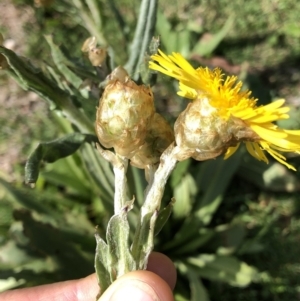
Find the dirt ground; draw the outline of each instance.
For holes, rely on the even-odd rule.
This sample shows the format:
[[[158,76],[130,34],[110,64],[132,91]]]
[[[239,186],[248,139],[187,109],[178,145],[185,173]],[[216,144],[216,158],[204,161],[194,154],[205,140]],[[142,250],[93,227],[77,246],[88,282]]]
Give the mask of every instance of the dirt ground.
[[[25,92],[11,79],[3,72],[0,75],[0,122],[1,129],[0,134],[0,176],[4,176],[9,178],[9,180],[14,180],[16,176],[15,171],[17,165],[22,164],[28,155],[28,153],[24,153],[24,141],[27,145],[29,140],[28,136],[32,131],[32,122],[37,119],[40,119],[47,114],[47,107],[45,103],[39,99],[37,95],[31,92]],[[22,56],[26,49],[26,33],[23,27],[26,24],[34,24],[34,11],[29,7],[17,7],[8,0],[1,0],[0,5],[0,30],[4,37],[4,46],[15,51]]]

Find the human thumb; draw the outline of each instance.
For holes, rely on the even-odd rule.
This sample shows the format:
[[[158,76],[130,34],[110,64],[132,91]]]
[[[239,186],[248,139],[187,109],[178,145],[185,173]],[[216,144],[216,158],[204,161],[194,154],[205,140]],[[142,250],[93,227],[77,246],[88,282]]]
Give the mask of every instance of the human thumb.
[[[99,301],[174,301],[173,295],[171,290],[168,284],[160,277],[152,272],[148,271],[136,271],[125,274],[114,282],[105,292]]]

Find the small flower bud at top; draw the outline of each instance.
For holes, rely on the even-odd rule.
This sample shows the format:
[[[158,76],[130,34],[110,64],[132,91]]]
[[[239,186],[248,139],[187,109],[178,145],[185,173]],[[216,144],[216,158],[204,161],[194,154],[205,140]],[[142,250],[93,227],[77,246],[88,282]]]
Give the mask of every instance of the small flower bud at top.
[[[123,83],[125,83],[125,82],[129,76],[125,68],[121,66],[117,66],[107,77],[107,78],[109,81],[114,80],[118,80]]]
[[[128,158],[132,157],[144,143],[144,141],[150,121],[155,111],[153,100],[153,95],[151,89],[144,86],[139,86],[128,78],[124,83],[118,80],[114,80],[107,85],[102,96],[97,110],[96,123],[96,130],[98,138],[101,144],[108,148],[114,147],[116,153],[117,153]]]
[[[174,140],[174,135],[173,130],[166,120],[159,114],[155,113],[149,125],[145,139],[145,143],[141,147],[134,155],[131,159],[131,164],[139,168],[144,168],[148,165],[153,165],[159,163],[160,157],[163,152]]]
[[[104,61],[105,61],[107,54],[107,53],[106,49],[102,48],[93,48],[88,51],[88,57],[90,61],[93,66],[101,66]]]
[[[83,52],[87,52],[91,49],[96,47],[97,43],[96,39],[93,35],[93,37],[88,37],[90,38],[86,39],[81,48],[82,53]]]

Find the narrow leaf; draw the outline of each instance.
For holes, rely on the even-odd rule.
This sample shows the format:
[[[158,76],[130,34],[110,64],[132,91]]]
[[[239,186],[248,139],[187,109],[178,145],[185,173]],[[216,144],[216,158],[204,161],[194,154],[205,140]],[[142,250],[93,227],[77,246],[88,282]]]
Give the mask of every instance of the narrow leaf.
[[[109,256],[108,247],[107,245],[96,231],[95,235],[96,241],[95,263],[95,269],[100,289],[100,291],[97,297],[97,299],[101,296],[104,291],[109,287],[112,282],[110,278],[110,273],[111,275]]]
[[[83,277],[93,272],[93,267],[92,262],[85,256],[83,254],[79,246],[75,244],[73,240],[65,235],[60,229],[53,226],[34,219],[31,213],[27,210],[17,210],[14,214],[15,219],[21,221],[23,225],[24,233],[29,239],[31,248],[43,254],[55,258],[60,269],[60,273],[58,273],[58,280],[74,279]]]
[[[190,269],[187,272],[187,276],[189,280],[190,284],[191,294],[191,301],[208,301],[210,300],[209,295],[200,278],[198,274],[194,271]]]
[[[53,162],[61,158],[63,158],[72,154],[85,142],[96,142],[97,138],[92,135],[88,135],[77,133],[72,133],[53,141],[40,143],[38,146],[29,157],[26,163],[25,168],[25,181],[28,183],[35,183],[37,180],[39,172],[39,168],[41,161],[49,162]]]
[[[53,39],[53,37],[49,35],[46,35],[45,38],[48,43],[50,47],[53,60],[56,65],[56,66],[63,75],[75,88],[79,88],[80,84],[82,83],[82,79],[79,77],[74,73],[67,67],[69,60],[65,57],[63,53],[58,46],[54,44]]]
[[[229,184],[232,177],[235,173],[239,165],[241,157],[241,151],[237,151],[235,155],[226,160],[219,158],[215,160],[211,160],[201,163],[200,168],[198,168],[197,173],[196,180],[204,194],[198,201],[195,205],[195,214],[201,221],[205,225],[209,224],[215,212],[223,200],[223,196]]]
[[[194,179],[188,172],[175,187],[174,190],[174,196],[176,200],[176,202],[174,206],[174,218],[179,219],[183,218],[189,215],[192,209],[192,208],[194,201],[195,196],[197,192],[197,187]]]
[[[84,133],[94,133],[94,128],[92,123],[74,104],[69,93],[63,90],[51,79],[46,76],[40,69],[33,66],[29,60],[20,57],[10,50],[1,46],[0,47],[0,53],[3,54],[6,58],[10,67],[7,71],[11,77],[13,77],[21,86],[25,91],[32,91],[39,95],[42,98],[48,101],[52,109],[58,109],[63,111],[65,116]]]
[[[196,53],[202,56],[206,56],[212,54],[212,53],[222,41],[226,36],[231,29],[234,23],[234,16],[230,16],[232,17],[229,17],[224,25],[218,33],[214,34],[210,40],[209,41],[205,40],[200,40],[195,46],[192,51],[192,53]]]
[[[154,235],[156,236],[162,229],[164,225],[165,225],[169,218],[172,212],[175,201],[175,200],[173,197],[172,199],[166,207],[161,210],[160,211],[157,218],[157,222],[156,220]]]
[[[112,271],[114,271],[114,274],[112,274],[112,281],[119,277],[132,270],[136,270],[136,265],[134,260],[130,251],[129,238],[130,231],[129,224],[127,219],[127,215],[129,208],[125,207],[119,214],[113,216],[110,220],[108,225],[106,238],[107,238],[108,249],[110,261],[112,265]]]
[[[191,257],[187,259],[187,263],[193,267],[198,267],[197,272],[199,276],[212,280],[217,281],[221,281],[226,282],[234,286],[243,287],[247,286],[253,281],[258,280],[258,273],[256,269],[248,265],[244,262],[240,261],[234,257],[230,256],[221,256],[209,254],[202,254],[197,257]]]

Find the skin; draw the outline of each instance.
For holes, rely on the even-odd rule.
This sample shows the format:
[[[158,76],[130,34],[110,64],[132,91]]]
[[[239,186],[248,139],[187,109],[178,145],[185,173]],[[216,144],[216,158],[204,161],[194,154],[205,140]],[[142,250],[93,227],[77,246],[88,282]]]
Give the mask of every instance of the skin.
[[[163,254],[154,252],[150,255],[148,264],[147,271],[137,271],[131,272],[117,279],[107,290],[100,299],[102,301],[174,301],[172,292],[176,282],[176,271],[173,262]],[[95,301],[97,295],[99,291],[95,273],[90,276],[80,279],[39,286],[31,288],[18,289],[0,293],[0,300],[3,301]]]

